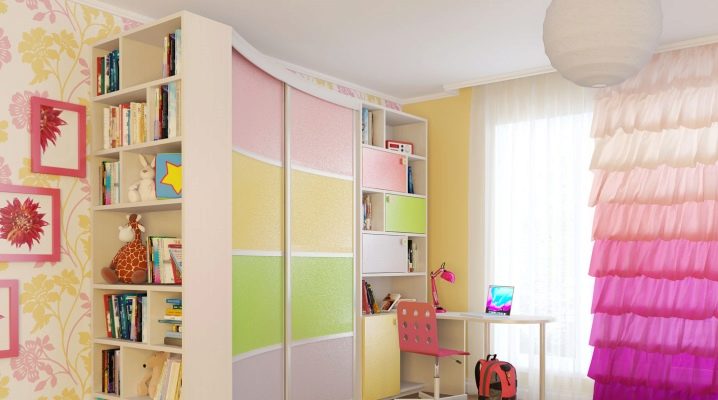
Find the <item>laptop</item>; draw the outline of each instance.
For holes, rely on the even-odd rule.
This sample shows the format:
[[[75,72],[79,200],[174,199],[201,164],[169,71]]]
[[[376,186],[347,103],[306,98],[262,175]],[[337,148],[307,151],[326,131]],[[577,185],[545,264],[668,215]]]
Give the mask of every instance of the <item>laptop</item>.
[[[514,291],[514,287],[510,286],[490,285],[488,290],[485,313],[486,315],[495,316],[509,316],[511,311]]]

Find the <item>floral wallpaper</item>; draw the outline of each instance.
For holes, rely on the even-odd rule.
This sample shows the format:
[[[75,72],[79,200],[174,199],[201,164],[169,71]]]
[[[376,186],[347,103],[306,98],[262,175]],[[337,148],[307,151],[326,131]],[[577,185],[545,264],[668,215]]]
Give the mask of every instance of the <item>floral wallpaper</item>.
[[[401,104],[390,100],[385,99],[379,96],[368,94],[356,89],[351,88],[326,80],[315,77],[307,74],[292,70],[292,72],[306,80],[318,86],[324,87],[330,90],[335,91],[347,96],[356,98],[366,102],[384,106],[388,108],[401,111]]]
[[[29,102],[31,95],[89,105],[90,48],[94,42],[133,27],[139,23],[66,0],[0,0],[0,183],[61,189],[61,261],[56,263],[9,263],[0,259],[0,279],[20,279],[20,342],[19,357],[0,360],[0,399],[74,400],[92,398],[90,322],[91,261],[89,252],[90,246],[89,187],[88,180],[32,173],[30,167]]]

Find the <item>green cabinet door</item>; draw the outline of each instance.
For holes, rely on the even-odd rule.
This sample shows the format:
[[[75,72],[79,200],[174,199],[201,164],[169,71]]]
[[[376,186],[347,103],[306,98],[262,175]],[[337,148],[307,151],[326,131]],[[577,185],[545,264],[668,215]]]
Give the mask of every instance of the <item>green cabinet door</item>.
[[[392,232],[417,233],[422,234],[426,233],[426,199],[414,197],[395,195],[386,195],[385,200],[385,231]]]

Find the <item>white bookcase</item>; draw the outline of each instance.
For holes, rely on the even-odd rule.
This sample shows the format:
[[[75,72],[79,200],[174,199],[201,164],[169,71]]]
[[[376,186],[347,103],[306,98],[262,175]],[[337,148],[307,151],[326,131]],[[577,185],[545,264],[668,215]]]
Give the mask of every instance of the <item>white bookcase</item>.
[[[376,301],[380,304],[386,293],[399,293],[404,298],[423,302],[427,301],[429,268],[428,263],[428,124],[426,120],[403,112],[365,103],[363,107],[369,111],[372,134],[368,144],[361,136],[357,139],[360,143],[359,172],[362,202],[359,212],[361,229],[357,248],[359,255],[358,264],[361,270],[361,278],[371,285]],[[362,314],[361,305],[358,310],[363,327],[361,334],[362,396],[364,400],[373,400],[416,392],[423,387],[423,383],[413,383],[402,377],[401,366],[406,356],[399,356],[395,313]],[[410,154],[387,149],[386,140],[411,143],[414,149]],[[363,204],[368,196],[372,205],[371,226],[364,225]],[[414,249],[413,268],[409,268],[408,256],[409,242]],[[408,192],[408,174],[410,166],[413,183],[413,193]]]
[[[92,51],[93,68],[91,94],[95,94],[96,58],[114,50],[120,50],[119,90],[91,98],[91,142],[90,177],[92,210],[93,304],[92,313],[93,357],[93,399],[149,399],[137,396],[137,384],[145,372],[143,364],[154,351],[163,351],[179,355],[183,361],[183,399],[231,398],[231,217],[231,184],[228,178],[231,167],[231,59],[232,31],[230,27],[187,12],[181,12],[137,28],[96,44]],[[146,235],[174,236],[183,238],[183,285],[149,285],[107,284],[99,272],[107,266],[123,243],[118,240],[118,226],[124,226],[129,213],[141,214]],[[171,82],[181,83],[181,136],[109,149],[103,149],[103,108],[133,101],[153,103],[153,89]],[[127,188],[139,178],[138,154],[152,155],[167,153],[183,153],[183,193],[181,199],[129,203]],[[104,294],[144,293],[148,300],[148,337],[143,343],[107,338],[105,323]],[[169,328],[158,321],[164,314],[166,298],[183,298],[183,343],[181,347],[164,345],[164,332]],[[102,161],[120,161],[120,203],[101,206],[99,169]],[[162,78],[162,66],[164,36],[182,28],[182,74]],[[121,349],[120,366],[120,395],[102,393],[102,351],[106,349]]]

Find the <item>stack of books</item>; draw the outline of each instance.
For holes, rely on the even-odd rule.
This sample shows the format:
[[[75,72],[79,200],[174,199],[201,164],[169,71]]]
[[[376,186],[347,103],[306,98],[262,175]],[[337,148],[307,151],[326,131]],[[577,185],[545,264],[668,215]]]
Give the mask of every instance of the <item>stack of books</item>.
[[[180,356],[176,355],[172,355],[165,363],[162,370],[156,392],[154,398],[151,400],[177,400],[182,398],[181,392],[182,386],[182,360]]]
[[[103,372],[101,390],[104,393],[120,395],[120,349],[108,349],[106,350],[102,350],[102,360]]]
[[[96,62],[96,95],[98,96],[119,90],[119,50],[113,50],[105,56],[97,57]]]
[[[181,29],[177,29],[174,33],[171,33],[164,38],[164,54],[162,68],[162,76],[165,77],[173,76],[181,72]]]
[[[146,294],[141,293],[139,294],[110,294],[104,295],[104,301],[106,321],[106,329],[107,337],[118,339],[129,340],[139,342],[147,342],[147,328],[146,319],[148,315]]]
[[[180,136],[180,122],[180,109],[181,87],[180,82],[172,82],[166,85],[162,85],[153,89],[153,98],[154,106],[149,113],[148,119],[151,123],[152,129],[152,140],[157,140]]]
[[[116,204],[120,202],[120,193],[119,189],[120,175],[120,168],[119,161],[103,161],[100,166],[100,170],[99,174],[101,191],[100,195],[101,201],[101,205],[105,205]]]
[[[182,241],[180,238],[170,237],[148,236],[147,241],[148,260],[150,268],[148,275],[148,283],[155,284],[181,284],[183,267],[182,258]]]
[[[164,341],[165,345],[182,346],[182,298],[168,298],[166,301],[166,307],[165,314],[159,322],[170,325],[170,329],[165,332]]]
[[[142,102],[121,103],[119,106],[111,106],[103,109],[103,148],[108,149],[150,141],[147,134],[146,109],[146,103]]]

